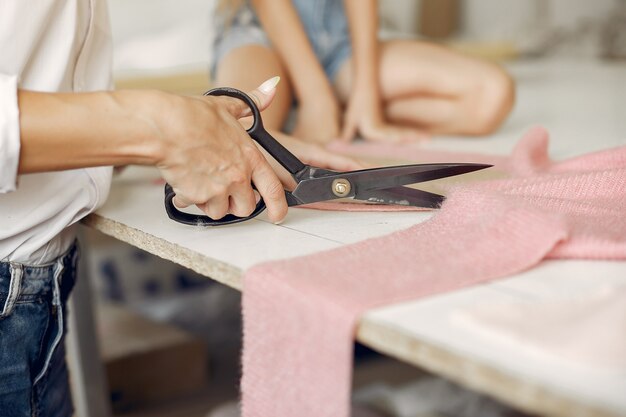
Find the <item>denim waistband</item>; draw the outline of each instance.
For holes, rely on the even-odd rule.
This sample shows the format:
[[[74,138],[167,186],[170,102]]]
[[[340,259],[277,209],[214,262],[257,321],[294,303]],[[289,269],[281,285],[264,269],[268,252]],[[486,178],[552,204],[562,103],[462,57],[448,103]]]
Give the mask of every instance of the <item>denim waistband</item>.
[[[55,280],[57,280],[57,297],[64,300],[74,286],[74,272],[77,262],[79,251],[76,241],[67,252],[52,262],[42,265],[29,265],[11,262],[0,262],[0,301],[12,298],[17,302],[27,302],[55,295]],[[0,312],[4,307],[0,305]]]

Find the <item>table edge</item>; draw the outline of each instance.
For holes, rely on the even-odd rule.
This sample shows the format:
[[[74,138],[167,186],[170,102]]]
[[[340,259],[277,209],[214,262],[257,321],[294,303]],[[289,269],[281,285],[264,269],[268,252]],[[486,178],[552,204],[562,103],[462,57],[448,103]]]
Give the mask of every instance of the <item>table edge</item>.
[[[525,412],[558,417],[625,417],[622,413],[584,402],[578,401],[574,398],[554,391],[530,380],[525,380],[510,373],[504,372],[476,358],[469,358],[424,339],[419,340],[408,335],[400,329],[365,317],[360,320],[357,331],[357,340],[367,346],[383,354],[413,365],[418,366],[430,372],[444,377],[474,391],[490,396]]]
[[[144,250],[152,254],[173,262],[192,270],[202,275],[235,289],[241,291],[243,285],[242,281],[243,271],[239,268],[206,256],[148,233],[100,215],[96,213],[91,213],[80,222],[86,226],[92,228],[110,236]]]

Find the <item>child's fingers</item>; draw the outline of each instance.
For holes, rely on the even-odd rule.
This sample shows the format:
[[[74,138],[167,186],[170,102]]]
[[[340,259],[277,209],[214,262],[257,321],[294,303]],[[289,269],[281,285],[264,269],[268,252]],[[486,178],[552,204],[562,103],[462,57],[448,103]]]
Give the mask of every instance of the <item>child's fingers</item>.
[[[344,125],[341,134],[339,138],[339,140],[344,142],[348,142],[352,141],[355,137],[357,132],[357,127],[356,123],[351,122],[347,121]]]

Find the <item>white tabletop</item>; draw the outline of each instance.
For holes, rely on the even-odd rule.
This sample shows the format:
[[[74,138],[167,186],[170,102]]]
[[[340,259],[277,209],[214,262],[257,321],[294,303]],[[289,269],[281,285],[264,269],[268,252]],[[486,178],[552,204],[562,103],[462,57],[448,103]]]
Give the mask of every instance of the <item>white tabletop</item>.
[[[549,300],[569,294],[578,294],[605,284],[626,284],[626,262],[550,261],[524,273],[494,283],[370,311],[362,319],[358,334],[358,340],[383,352],[418,365],[531,412],[564,416],[603,415],[626,416],[626,372],[610,373],[595,372],[560,361],[530,355],[523,349],[502,345],[473,333],[454,322],[454,315],[465,306],[521,300]],[[163,208],[162,185],[155,184],[156,172],[150,169],[128,168],[114,183],[109,200],[104,207],[86,219],[85,223],[119,239],[171,260],[233,287],[240,288],[242,271],[260,262],[309,254],[406,228],[429,217],[428,213],[405,212],[389,213],[326,212],[292,208],[282,225],[272,225],[264,215],[245,223],[217,228],[196,228],[178,224],[168,219]],[[557,159],[626,143],[626,65],[554,61],[550,62],[523,62],[510,66],[519,84],[518,102],[511,118],[497,134],[482,139],[444,138],[434,140],[427,148],[507,154],[527,128],[539,124],[547,127],[552,134],[551,153]]]

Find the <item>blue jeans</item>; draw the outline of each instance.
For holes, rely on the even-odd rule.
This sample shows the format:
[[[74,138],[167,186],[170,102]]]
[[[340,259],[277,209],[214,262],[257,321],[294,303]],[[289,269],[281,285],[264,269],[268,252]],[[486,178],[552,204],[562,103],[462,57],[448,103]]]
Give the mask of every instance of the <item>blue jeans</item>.
[[[71,417],[73,410],[68,375],[65,359],[64,341],[67,311],[66,301],[74,285],[78,251],[75,244],[67,253],[50,264],[34,266],[5,262],[0,262],[0,417]]]
[[[343,64],[352,54],[348,23],[343,4],[343,0],[292,0],[293,5],[297,12],[313,49],[329,80],[333,82],[337,73]],[[211,68],[214,76],[218,63],[232,50],[246,45],[257,44],[270,47],[271,43],[248,0],[236,11],[232,21],[228,21],[228,13],[216,14],[214,18],[215,36],[213,42],[213,52]]]

